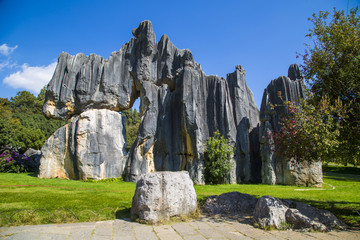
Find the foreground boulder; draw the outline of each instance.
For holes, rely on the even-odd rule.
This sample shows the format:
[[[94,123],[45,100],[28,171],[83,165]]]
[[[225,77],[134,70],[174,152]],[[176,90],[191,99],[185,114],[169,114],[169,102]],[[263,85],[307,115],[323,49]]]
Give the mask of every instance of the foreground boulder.
[[[341,230],[346,229],[346,225],[336,218],[336,216],[329,211],[316,208],[303,203],[297,202],[291,202],[291,208],[288,209],[285,215],[288,223],[292,224],[294,229],[311,229],[317,231],[330,231],[334,229],[339,229]]]
[[[40,162],[40,169],[39,178],[45,178],[87,179],[102,179],[106,178],[121,177],[124,169],[126,149],[125,132],[125,121],[121,114],[110,110],[103,109],[101,110],[89,110],[71,119],[71,122],[57,130],[46,142],[42,148],[42,154]]]
[[[280,200],[271,196],[264,196],[260,198],[259,198],[256,204],[253,217],[254,221],[259,227],[264,228],[272,226],[275,226],[276,228],[280,228],[283,223],[286,222],[285,218],[285,214],[288,209],[288,207],[283,204]]]
[[[132,203],[131,214],[131,219],[139,219],[151,223],[158,223],[159,221],[166,220],[173,216],[181,216],[188,215],[196,211],[197,207],[197,198],[193,183],[189,176],[188,172],[184,171],[179,172],[159,172],[149,173],[141,175],[136,185],[136,188]]]
[[[239,192],[230,192],[226,193],[216,196],[217,195],[207,197],[206,201],[202,208],[203,212],[209,215],[213,215],[217,214],[230,216],[230,215],[234,216],[237,215],[244,216],[251,215],[253,212],[258,199],[248,194],[244,194]]]
[[[282,200],[269,196],[263,196],[258,201],[255,207],[253,219],[254,220],[254,224],[262,228],[273,227],[281,230],[285,225],[290,226],[294,229],[308,230],[312,230],[324,232],[330,231],[334,229],[345,229],[347,226],[339,220],[331,212],[313,207],[306,204],[289,200]]]

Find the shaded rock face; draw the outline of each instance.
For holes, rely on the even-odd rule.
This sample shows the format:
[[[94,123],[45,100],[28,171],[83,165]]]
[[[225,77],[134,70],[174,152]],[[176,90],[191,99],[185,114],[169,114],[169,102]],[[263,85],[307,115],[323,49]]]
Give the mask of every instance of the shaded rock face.
[[[188,215],[196,211],[197,207],[197,198],[193,183],[189,176],[188,172],[184,171],[178,172],[163,172],[149,173],[141,175],[137,181],[136,188],[132,203],[131,216],[134,219],[146,220],[147,222],[156,223],[163,220],[168,220],[173,216],[183,216]]]
[[[218,196],[209,196],[206,200],[205,204],[204,204],[202,209],[204,213],[211,215],[211,216],[217,214],[229,216],[238,215],[242,216],[246,215],[252,215],[254,209],[257,202],[256,198],[248,194],[244,194],[239,192],[228,192],[230,193],[225,193]]]
[[[40,165],[40,158],[41,160],[42,152],[39,150],[37,150],[30,148],[23,154],[26,155],[37,167],[37,169]]]
[[[210,136],[217,130],[228,139],[230,144],[236,147],[234,159],[234,168],[227,182],[233,183],[244,181],[261,181],[258,134],[259,114],[252,93],[245,83],[245,70],[237,65],[234,73],[228,74],[227,79],[205,75],[200,66],[194,60],[190,50],[178,50],[165,34],[157,44],[151,22],[145,20],[133,32],[134,37],[117,52],[112,53],[108,60],[93,54],[86,56],[79,54],[72,56],[66,53],[60,54],[57,67],[47,89],[43,112],[49,117],[66,119],[91,109],[105,109],[120,111],[131,107],[136,98],[140,97],[140,109],[142,116],[137,138],[128,153],[124,171],[127,180],[136,181],[140,174],[157,171],[176,171],[187,170],[195,183],[204,183],[203,169],[204,153],[204,145]]]
[[[125,161],[126,148],[125,133],[125,121],[121,114],[106,109],[100,110],[89,110],[71,119],[71,122],[60,128],[49,138],[41,149],[42,153],[39,177],[44,178],[88,179],[100,179],[116,177],[120,177],[123,172]]]
[[[306,97],[305,88],[300,71],[296,64],[292,64],[288,70],[289,77],[283,76],[271,81],[271,82],[264,91],[261,105],[260,116],[260,120],[261,122],[259,130],[260,152],[262,164],[261,173],[262,182],[266,184],[280,184],[321,186],[322,182],[322,167],[320,162],[315,162],[311,163],[305,162],[294,165],[291,165],[289,159],[285,159],[277,154],[275,150],[273,134],[281,129],[279,123],[287,113],[286,107],[284,106],[283,101],[297,101],[298,99]],[[280,91],[282,99],[278,96]],[[301,144],[312,144],[310,143],[298,143]]]

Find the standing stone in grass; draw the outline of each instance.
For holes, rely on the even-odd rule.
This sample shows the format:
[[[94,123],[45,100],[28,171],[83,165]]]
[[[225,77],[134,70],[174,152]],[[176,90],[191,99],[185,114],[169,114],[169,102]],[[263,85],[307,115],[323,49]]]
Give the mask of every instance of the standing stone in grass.
[[[39,177],[44,178],[88,179],[93,179],[116,178],[121,177],[124,169],[126,149],[125,130],[125,122],[121,114],[110,110],[103,109],[101,110],[91,110],[84,112],[78,116],[72,118],[71,122],[57,130],[46,142],[42,148],[42,153]]]
[[[288,209],[288,207],[280,200],[274,197],[270,196],[261,196],[263,197],[259,198],[255,207],[254,213],[253,217],[255,224],[262,228],[270,227],[272,226],[278,228],[280,228],[282,223],[286,222],[285,215],[285,214]]]
[[[135,192],[132,203],[131,214],[131,219],[139,219],[151,223],[158,223],[159,221],[166,220],[173,216],[184,216],[195,212],[197,208],[197,198],[193,183],[189,176],[188,172],[184,171],[178,172],[157,172],[144,174],[140,176],[137,182]]]

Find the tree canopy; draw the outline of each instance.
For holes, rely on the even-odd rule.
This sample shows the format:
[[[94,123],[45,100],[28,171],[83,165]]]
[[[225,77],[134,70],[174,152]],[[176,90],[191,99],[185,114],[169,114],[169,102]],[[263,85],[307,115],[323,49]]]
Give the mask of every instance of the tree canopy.
[[[16,96],[9,99],[5,98],[0,98],[0,148],[21,148],[25,150],[29,148],[40,149],[48,137],[50,137],[53,132],[60,127],[65,124],[65,121],[50,119],[46,119],[42,112],[42,107],[44,100],[45,89],[44,88],[36,98],[31,92],[23,91],[18,92]]]
[[[353,161],[360,158],[360,18],[358,8],[350,10],[349,16],[343,11],[334,10],[332,15],[326,11],[321,11],[317,14],[314,13],[309,20],[313,23],[313,27],[306,36],[313,41],[313,44],[309,45],[302,56],[305,63],[301,66],[306,80],[313,95],[311,101],[314,106],[320,103],[322,97],[327,97],[332,105],[338,100],[347,106],[348,112],[346,117],[337,119],[342,126],[340,133],[340,138],[343,161]],[[334,112],[334,118],[339,117]]]

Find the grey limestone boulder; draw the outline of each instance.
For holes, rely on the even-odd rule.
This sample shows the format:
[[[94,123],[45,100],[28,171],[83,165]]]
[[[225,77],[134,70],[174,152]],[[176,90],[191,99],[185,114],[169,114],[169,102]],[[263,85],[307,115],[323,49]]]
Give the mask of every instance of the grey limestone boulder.
[[[307,230],[312,230],[324,232],[336,229],[344,230],[348,227],[339,220],[331,212],[313,207],[304,203],[292,201],[293,200],[282,200],[269,196],[263,196],[258,201],[255,207],[253,218],[255,224],[262,228],[273,226],[280,229],[282,223],[286,223],[294,229]]]
[[[294,229],[309,229],[317,231],[330,231],[334,229],[339,229],[344,230],[347,226],[335,217],[336,216],[329,211],[316,208],[311,206],[304,203],[297,202],[293,202],[291,208],[288,209],[285,214],[287,222],[293,225]]]
[[[178,172],[156,172],[144,174],[140,176],[137,182],[134,196],[132,202],[131,215],[132,219],[139,219],[151,223],[158,223],[159,221],[166,220],[173,216],[181,216],[188,215],[196,211],[197,207],[197,202],[196,193],[192,181],[189,176],[188,172],[184,171]]]
[[[40,162],[40,169],[39,178],[45,178],[89,179],[100,179],[116,177],[121,177],[124,169],[126,149],[125,132],[125,121],[121,114],[110,110],[103,109],[101,110],[89,110],[71,119],[71,122],[56,131],[46,142],[42,148],[42,156]]]
[[[259,227],[264,228],[271,226],[273,226],[277,228],[280,228],[282,223],[286,222],[285,214],[288,209],[288,207],[280,200],[274,197],[270,196],[261,196],[263,197],[259,198],[257,202],[254,210],[253,219],[254,221]]]
[[[239,192],[228,192],[230,193],[225,193],[218,196],[216,195],[207,197],[206,201],[202,209],[203,212],[209,215],[221,214],[222,215],[251,215],[254,211],[257,200],[256,198],[248,194],[244,194]]]

